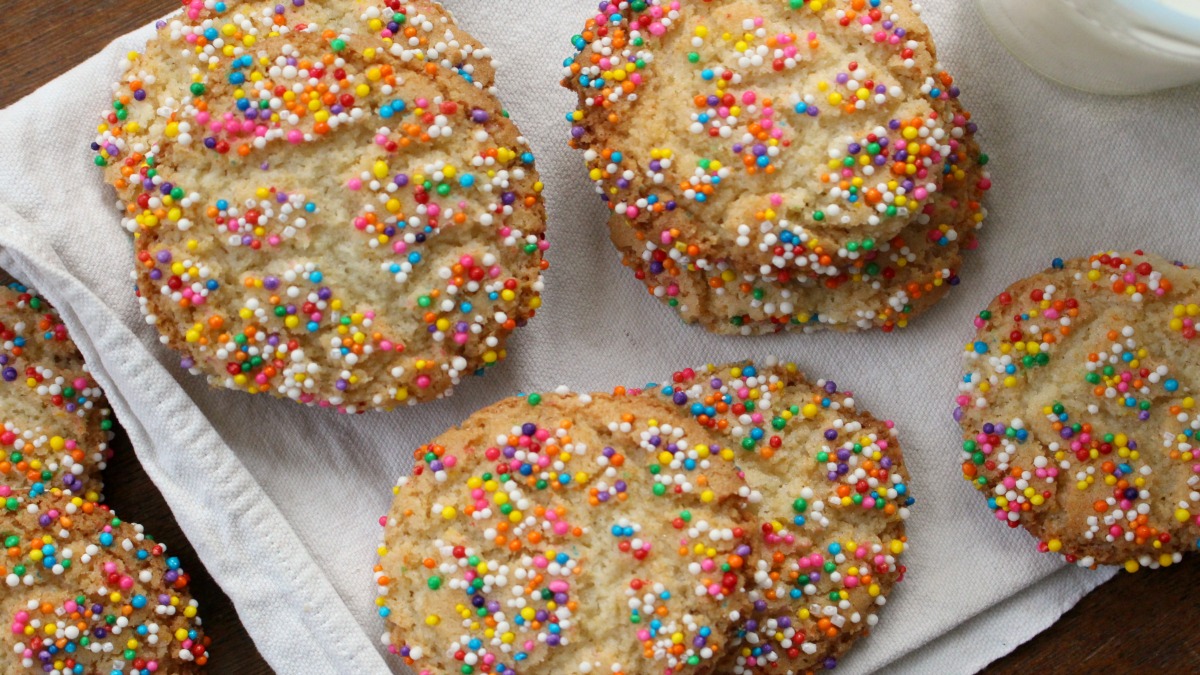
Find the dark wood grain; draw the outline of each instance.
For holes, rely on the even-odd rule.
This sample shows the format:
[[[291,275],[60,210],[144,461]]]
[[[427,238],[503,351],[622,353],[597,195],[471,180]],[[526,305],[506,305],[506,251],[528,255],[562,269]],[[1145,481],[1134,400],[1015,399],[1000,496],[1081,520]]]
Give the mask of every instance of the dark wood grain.
[[[1200,672],[1200,632],[1195,629],[1200,613],[1200,558],[1193,556],[1170,568],[1131,574],[1123,572],[1091,593],[1049,629],[990,667],[987,672],[1019,675],[1050,672],[1125,674],[1130,673],[1184,674]]]
[[[987,669],[988,673],[1073,672],[1139,673],[1144,672],[1185,673],[1200,671],[1200,557],[1163,571],[1123,574],[1091,593],[1054,626]],[[9,105],[101,49],[109,40],[167,13],[179,5],[178,0],[2,0],[0,8],[0,108]],[[207,574],[183,536],[164,500],[145,474],[126,440],[120,439],[118,458],[106,475],[108,500],[122,517],[144,524],[149,532],[172,546],[193,576],[193,590],[201,602],[206,629],[214,638],[212,672],[254,675],[271,672],[243,628],[229,600]]]

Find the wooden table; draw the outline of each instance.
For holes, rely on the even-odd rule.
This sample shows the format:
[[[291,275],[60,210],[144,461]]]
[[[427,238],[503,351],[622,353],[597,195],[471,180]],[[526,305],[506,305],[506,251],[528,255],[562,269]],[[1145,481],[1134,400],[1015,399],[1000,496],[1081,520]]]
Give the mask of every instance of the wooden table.
[[[1123,574],[1090,594],[1048,630],[987,669],[988,673],[1063,672],[1105,671],[1112,673],[1153,672],[1175,673],[1200,672],[1200,557],[1194,556],[1181,565],[1163,571]],[[0,108],[7,106],[101,49],[110,40],[180,6],[178,0],[5,0],[0,19]],[[255,675],[271,672],[241,624],[231,604],[204,569],[183,536],[166,503],[146,475],[123,437],[117,459],[106,473],[106,495],[121,517],[145,524],[148,532],[171,545],[193,576],[193,592],[200,601],[206,630],[215,638],[211,672]]]

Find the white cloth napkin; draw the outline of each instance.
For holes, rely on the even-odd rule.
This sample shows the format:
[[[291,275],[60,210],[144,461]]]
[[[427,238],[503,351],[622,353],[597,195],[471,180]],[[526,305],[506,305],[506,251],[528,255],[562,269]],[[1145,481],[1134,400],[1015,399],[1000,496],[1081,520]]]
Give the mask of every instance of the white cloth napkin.
[[[980,24],[972,3],[937,1],[925,8],[946,67],[954,74],[979,125],[995,183],[982,250],[969,259],[960,285],[943,304],[897,335],[783,335],[757,339],[717,337],[682,325],[619,265],[604,226],[606,212],[592,191],[580,158],[566,147],[572,96],[557,86],[572,37],[595,10],[595,0],[447,0],[446,5],[499,57],[501,95],[534,147],[547,189],[551,248],[544,309],[511,343],[509,361],[446,401],[384,414],[345,416],[270,398],[209,389],[202,379],[184,373],[141,317],[133,294],[131,245],[88,151],[99,111],[106,107],[121,55],[144,44],[150,27],[122,37],[95,57],[0,114],[0,265],[45,294],[59,309],[109,397],[140,458],[211,573],[225,589],[265,658],[281,673],[387,673],[371,571],[393,480],[408,470],[410,451],[485,405],[521,391],[545,391],[563,383],[579,391],[662,380],[681,367],[777,354],[855,391],[863,407],[898,422],[916,499],[909,525],[908,578],[895,591],[878,628],[838,669],[848,672],[974,672],[1045,628],[1113,571],[1076,569],[1035,551],[1035,539],[991,519],[981,496],[960,478],[958,430],[951,417],[962,346],[971,338],[973,315],[1013,279],[1044,269],[1053,257],[1083,256],[1101,248],[1143,248],[1200,263],[1200,197],[1194,169],[1199,152],[1200,89],[1130,99],[1093,97],[1061,88],[1031,74],[1003,50]]]

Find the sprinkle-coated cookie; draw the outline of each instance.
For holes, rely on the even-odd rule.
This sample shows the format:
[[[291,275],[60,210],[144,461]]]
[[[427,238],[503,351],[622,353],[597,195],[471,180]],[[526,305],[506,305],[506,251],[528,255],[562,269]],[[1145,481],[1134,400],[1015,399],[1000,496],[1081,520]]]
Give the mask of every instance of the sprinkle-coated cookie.
[[[207,375],[213,385],[268,394],[352,412],[393,407],[444,397],[458,382],[503,360],[507,336],[534,315],[541,302],[545,213],[532,153],[492,92],[494,75],[490,54],[457,26],[435,2],[191,2],[180,15],[164,22],[144,55],[131,54],[95,142],[96,160],[120,195],[126,227],[136,235],[138,292],[148,318],[191,371]]]
[[[851,392],[840,392],[832,380],[807,381],[795,365],[768,360],[758,365],[747,363],[680,371],[659,390],[675,407],[726,439],[730,452],[721,456],[734,462],[751,488],[755,515],[753,549],[743,570],[744,587],[735,600],[747,606],[734,632],[735,644],[717,669],[717,673],[795,675],[836,667],[842,655],[871,630],[892,586],[903,578],[906,569],[898,560],[907,547],[904,524],[911,502],[907,474],[894,426],[858,409]]]
[[[532,673],[710,673],[725,650],[733,620],[728,597],[738,590],[748,534],[742,526],[743,485],[732,465],[717,458],[721,451],[694,424],[677,425],[672,408],[656,398],[601,395],[536,394],[488,407],[414,454],[418,469],[399,483],[391,513],[381,521],[385,528],[377,577],[380,612],[388,621],[385,643],[419,673],[459,672]]]
[[[88,372],[83,360],[56,311],[42,298],[16,283],[0,288],[0,422],[0,448],[0,496],[8,513],[18,509],[25,500],[50,492],[66,492],[94,502],[100,499],[102,484],[100,472],[111,457],[112,418],[102,391]]]
[[[897,559],[906,547],[903,521],[912,502],[893,426],[856,410],[853,398],[824,380],[809,384],[794,365],[768,360],[760,368],[751,363],[678,372],[664,384],[589,396],[560,393],[511,399],[477,413],[461,426],[414,452],[417,469],[397,486],[375,571],[379,610],[389,626],[383,642],[418,672],[569,673],[800,673],[835,667],[842,655],[874,625],[889,589],[905,574]]]
[[[579,107],[570,116],[573,146],[583,149],[592,179],[614,215],[655,242],[676,248],[703,265],[727,264],[738,274],[772,277],[781,273],[810,275],[813,261],[824,258],[823,266],[852,264],[905,230],[913,228],[932,199],[961,183],[986,188],[990,183],[964,142],[976,132],[950,75],[939,68],[930,34],[909,0],[753,0],[606,2],[573,40],[578,53],[566,62],[564,85],[577,93]],[[941,236],[931,224],[906,236]]]
[[[1200,379],[1195,333],[1200,317],[1200,272],[1139,250],[1132,253],[1108,252],[1070,261],[1055,260],[1051,268],[1011,285],[975,318],[976,338],[965,346],[965,367],[954,415],[963,428],[963,475],[985,494],[994,516],[1012,527],[1024,527],[1038,538],[1038,547],[1080,565],[1117,564],[1129,570],[1170,565],[1200,545],[1200,459],[1196,452],[1200,423],[1195,400]]]
[[[94,674],[123,673],[178,675],[197,672],[208,660],[208,640],[201,631],[196,602],[187,594],[188,577],[166,550],[143,533],[141,526],[123,522],[103,506],[76,497],[46,495],[0,518],[0,535],[8,552],[2,569],[6,582],[0,593],[0,608],[8,629],[3,631],[1,669],[5,674],[48,673]]]

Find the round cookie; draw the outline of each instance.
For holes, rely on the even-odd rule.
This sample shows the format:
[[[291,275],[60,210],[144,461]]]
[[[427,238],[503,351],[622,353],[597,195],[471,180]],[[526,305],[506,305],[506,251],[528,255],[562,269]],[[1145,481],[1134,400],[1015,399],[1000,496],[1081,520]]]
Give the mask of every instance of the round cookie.
[[[466,376],[482,372],[504,358],[507,336],[534,315],[541,302],[545,215],[540,182],[527,144],[493,95],[490,57],[435,4],[387,2],[242,3],[226,7],[196,2],[163,26],[142,57],[132,55],[93,148],[123,203],[126,227],[135,233],[139,296],[148,318],[191,371],[207,375],[211,384],[357,412],[442,398]]]
[[[507,400],[483,410],[413,454],[417,465],[412,477],[400,479],[392,509],[380,522],[385,527],[376,572],[380,612],[389,625],[383,642],[420,674],[456,672],[535,673],[711,673],[725,654],[729,631],[739,611],[729,600],[742,584],[738,572],[749,552],[741,507],[748,492],[731,464],[716,458],[724,449],[700,427],[654,396],[628,396],[620,389],[612,395],[577,396],[561,393]]]
[[[592,180],[614,214],[657,241],[681,245],[713,263],[726,260],[739,273],[804,269],[807,252],[819,247],[829,259],[853,259],[911,226],[929,200],[958,182],[989,184],[974,167],[964,170],[960,144],[976,131],[950,75],[939,69],[931,36],[909,1],[826,0],[789,2],[729,0],[702,3],[653,1],[634,3],[605,2],[573,41],[578,53],[566,62],[564,85],[577,93],[579,108],[571,114],[573,147],[584,149]]]
[[[102,491],[101,471],[111,457],[112,421],[108,405],[56,311],[43,299],[17,283],[0,288],[0,449],[0,496],[9,512],[18,509],[24,500],[50,492],[64,492],[98,502]]]
[[[1011,285],[975,318],[976,338],[966,346],[965,367],[953,415],[963,428],[963,475],[985,494],[994,516],[1012,527],[1023,526],[1038,538],[1038,550],[1054,552],[1079,565],[1122,564],[1129,570],[1170,565],[1200,545],[1200,465],[1195,453],[1200,425],[1195,398],[1200,379],[1195,340],[1197,318],[1200,314],[1200,275],[1194,269],[1139,251],[1132,253],[1109,252],[1069,261],[1055,260],[1052,268]]]
[[[77,672],[84,673],[136,672],[175,675],[198,672],[208,660],[209,639],[203,636],[195,603],[186,592],[188,577],[179,567],[179,560],[166,556],[166,548],[143,535],[141,526],[121,521],[105,507],[73,497],[45,496],[0,519],[0,533],[8,552],[2,573],[7,582],[0,593],[0,611],[11,630],[5,630],[0,641],[7,673]]]
[[[911,502],[907,473],[893,423],[884,422],[858,409],[852,395],[826,380],[807,381],[795,365],[768,360],[759,366],[749,363],[680,371],[657,390],[677,409],[725,437],[732,450],[721,457],[733,460],[751,488],[755,514],[753,550],[744,568],[745,585],[738,599],[748,606],[736,628],[734,648],[726,654],[715,672],[795,675],[836,667],[843,654],[872,629],[893,585],[902,580],[906,569],[897,560],[907,547],[904,524]]]
[[[963,251],[977,248],[976,233],[987,214],[980,201],[984,190],[980,183],[959,181],[929,201],[913,224],[899,235],[838,266],[828,255],[809,253],[805,271],[783,272],[766,277],[740,273],[727,262],[714,263],[689,257],[687,248],[646,237],[614,214],[609,223],[611,237],[623,257],[623,261],[656,297],[675,309],[686,323],[699,323],[716,333],[750,335],[797,329],[808,331],[824,328],[855,330],[878,328],[886,332],[906,327],[911,319],[934,305],[951,287],[958,284]],[[969,138],[961,147],[980,166],[987,160]]]

